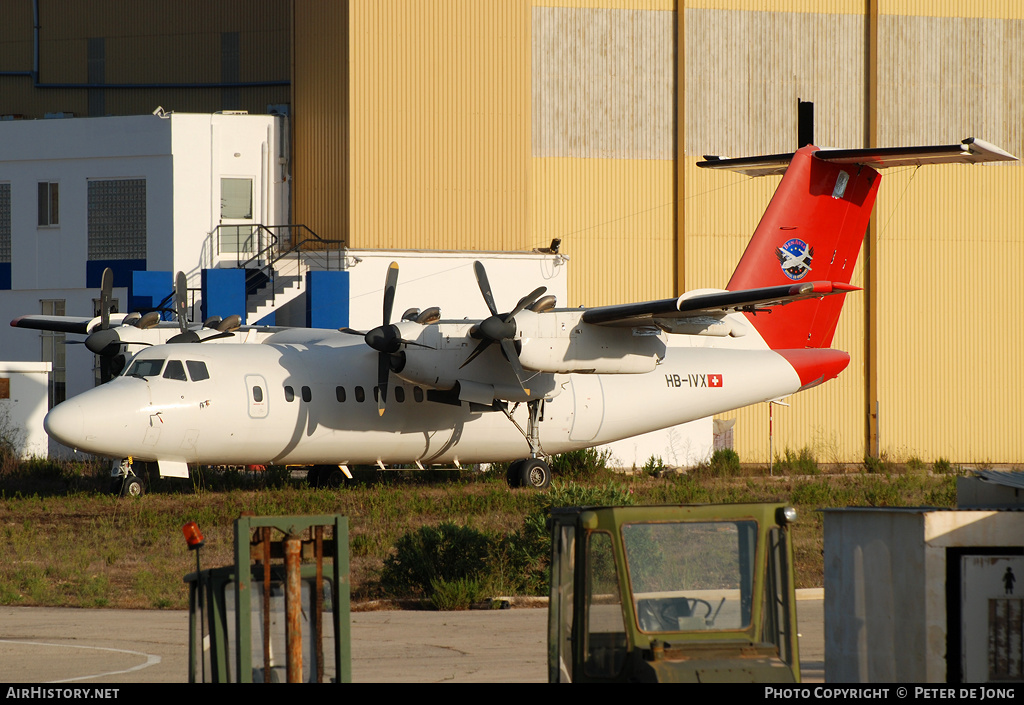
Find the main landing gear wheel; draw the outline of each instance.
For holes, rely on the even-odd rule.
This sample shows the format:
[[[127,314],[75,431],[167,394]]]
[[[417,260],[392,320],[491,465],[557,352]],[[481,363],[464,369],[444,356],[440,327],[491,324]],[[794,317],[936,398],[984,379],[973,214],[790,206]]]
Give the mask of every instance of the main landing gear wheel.
[[[545,489],[550,485],[551,479],[551,473],[550,466],[543,460],[535,458],[518,461],[519,486],[537,489]]]
[[[526,461],[522,460],[518,460],[510,463],[507,469],[506,479],[509,487],[514,488],[521,486],[521,475],[520,473],[522,464]]]
[[[317,465],[311,467],[307,473],[307,482],[310,487],[317,488],[338,488],[344,484],[346,477],[342,470],[337,465]]]

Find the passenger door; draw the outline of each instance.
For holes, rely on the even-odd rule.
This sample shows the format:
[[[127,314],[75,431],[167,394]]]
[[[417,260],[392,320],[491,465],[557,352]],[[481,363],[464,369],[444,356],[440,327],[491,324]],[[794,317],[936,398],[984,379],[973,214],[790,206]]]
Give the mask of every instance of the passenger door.
[[[269,398],[267,385],[264,378],[260,375],[249,374],[245,376],[246,391],[248,396],[248,413],[251,418],[256,419],[267,418],[269,411]]]

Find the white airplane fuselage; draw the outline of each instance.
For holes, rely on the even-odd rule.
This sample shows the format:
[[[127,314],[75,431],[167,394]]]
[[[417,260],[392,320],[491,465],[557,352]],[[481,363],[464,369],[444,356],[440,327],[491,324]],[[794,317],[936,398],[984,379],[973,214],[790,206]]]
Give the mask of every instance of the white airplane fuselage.
[[[456,405],[427,400],[427,386],[414,384],[392,373],[385,414],[379,414],[375,394],[379,356],[358,338],[333,331],[296,329],[257,345],[168,345],[151,347],[136,358],[179,360],[190,370],[188,379],[124,376],[57,405],[45,419],[48,433],[74,449],[106,456],[206,464],[341,464],[470,463],[512,460],[529,456],[531,447],[521,431],[500,411],[482,411],[466,402]],[[643,374],[539,374],[531,384],[546,391],[538,435],[545,455],[593,446],[697,419],[734,408],[791,394],[802,387],[801,376],[784,356],[767,349],[734,349],[728,339],[712,347],[670,346],[654,371]],[[473,362],[486,379],[508,367],[496,345]],[[527,405],[509,406],[521,427],[526,428]],[[209,378],[194,380],[189,363],[204,363]],[[453,371],[465,356],[464,350],[451,350]],[[685,335],[691,345],[713,344],[709,339]],[[465,377],[472,379],[472,367],[467,365]]]

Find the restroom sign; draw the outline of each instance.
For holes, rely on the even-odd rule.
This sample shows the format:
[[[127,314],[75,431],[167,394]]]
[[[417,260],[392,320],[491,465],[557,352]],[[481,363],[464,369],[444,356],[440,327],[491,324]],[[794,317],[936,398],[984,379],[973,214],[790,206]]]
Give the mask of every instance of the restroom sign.
[[[1022,619],[1024,615],[1024,586],[1019,582],[1024,573],[1024,556],[967,555],[962,557],[961,574],[961,636],[962,640],[961,653],[964,682],[1018,681],[1024,678]]]

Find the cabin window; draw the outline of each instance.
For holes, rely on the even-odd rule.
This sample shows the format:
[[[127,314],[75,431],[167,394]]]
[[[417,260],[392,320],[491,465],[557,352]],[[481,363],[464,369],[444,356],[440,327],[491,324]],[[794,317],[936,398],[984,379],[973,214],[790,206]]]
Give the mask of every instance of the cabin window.
[[[164,378],[179,381],[187,381],[184,365],[181,360],[169,360],[163,375]]]
[[[125,374],[128,376],[137,376],[141,377],[158,376],[162,370],[165,360],[163,359],[135,359],[132,363]]]
[[[357,402],[362,403],[365,399],[365,394],[363,389],[360,385],[355,388],[355,396]]]
[[[209,373],[205,362],[189,360],[185,362],[189,375],[193,382],[209,379]]]
[[[294,401],[295,397],[294,391],[291,386],[285,386],[284,390],[284,394],[286,402],[290,402]]]
[[[395,398],[398,403],[402,403],[405,401],[405,397],[404,388],[400,386],[395,388]]]
[[[302,400],[307,403],[311,401],[312,396],[310,387],[304,385],[301,389]]]
[[[339,403],[344,403],[346,400],[346,392],[344,386],[337,386],[336,389],[336,398]]]
[[[414,387],[413,394],[414,392],[414,400],[417,402],[423,402],[424,398],[423,390],[418,387]]]
[[[252,397],[254,402],[259,403],[263,401],[263,391],[261,387],[257,386],[253,386],[252,391]]]

